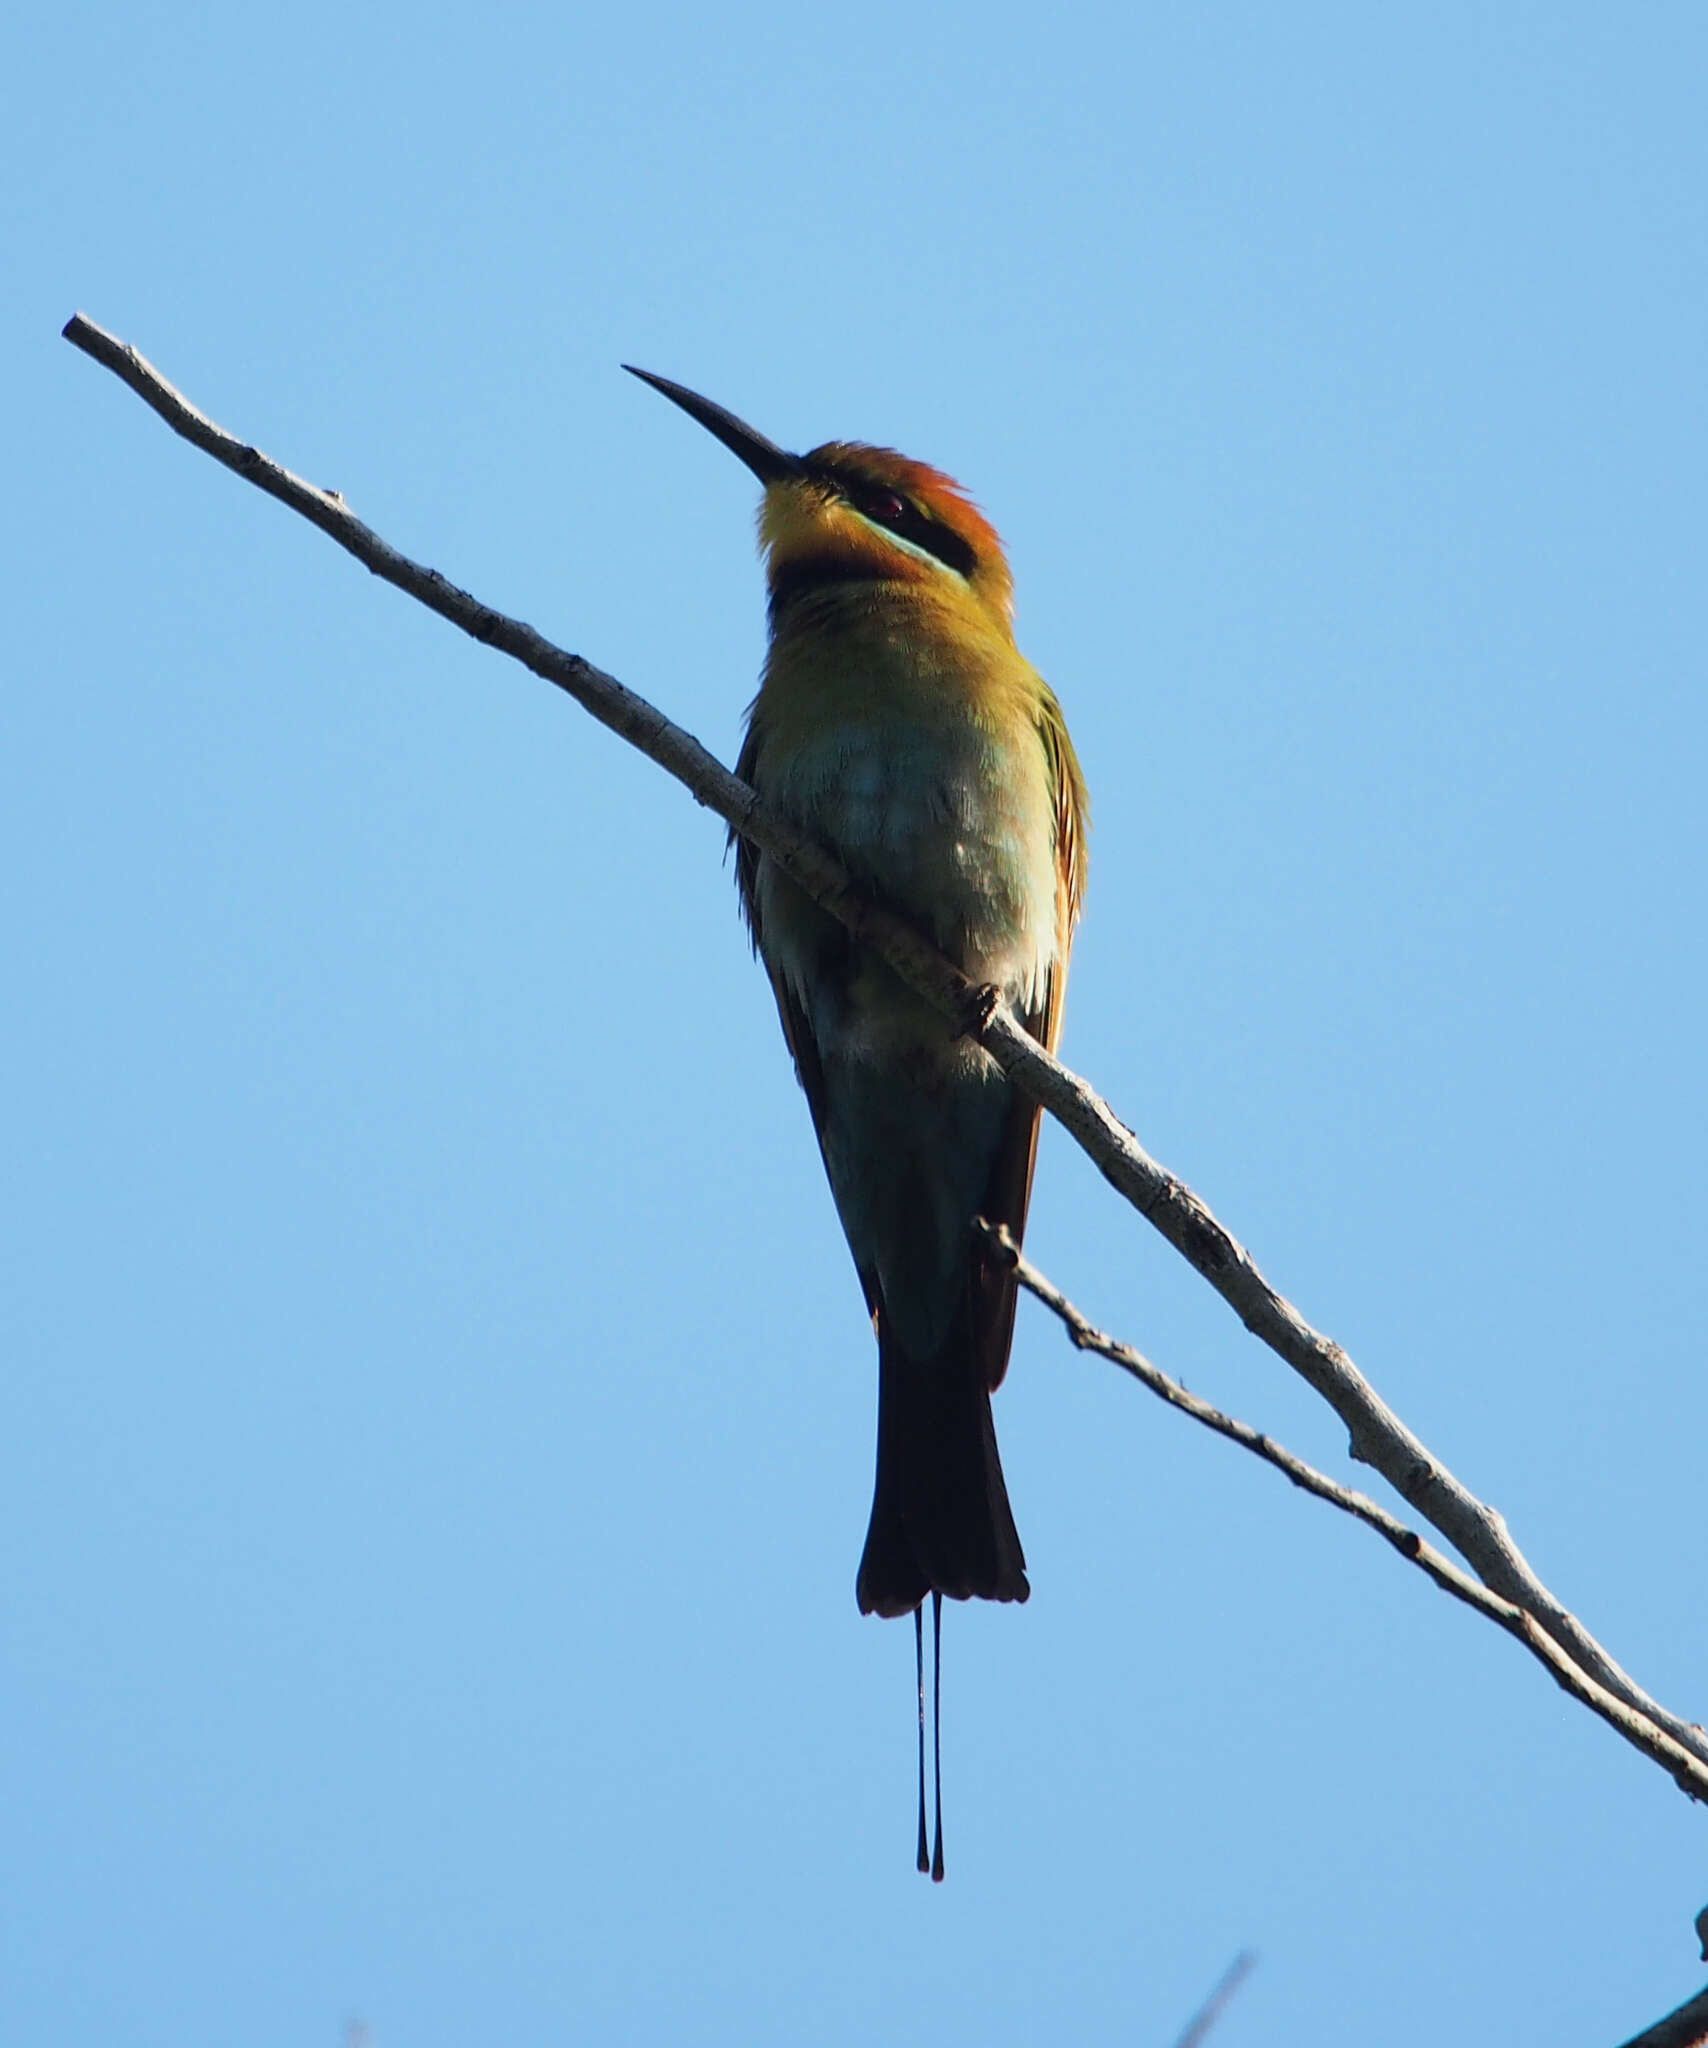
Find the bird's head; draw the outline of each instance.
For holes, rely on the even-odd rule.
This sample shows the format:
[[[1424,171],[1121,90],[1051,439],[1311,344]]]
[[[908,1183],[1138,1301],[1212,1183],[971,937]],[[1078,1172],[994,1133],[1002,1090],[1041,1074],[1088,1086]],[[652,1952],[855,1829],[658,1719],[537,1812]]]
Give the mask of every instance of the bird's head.
[[[793,599],[823,586],[869,580],[943,588],[971,594],[1007,631],[1012,618],[1012,579],[997,533],[955,481],[936,469],[885,448],[831,441],[801,456],[786,452],[725,409],[668,379],[625,365],[706,427],[757,475],[766,489],[759,520],[774,622]]]

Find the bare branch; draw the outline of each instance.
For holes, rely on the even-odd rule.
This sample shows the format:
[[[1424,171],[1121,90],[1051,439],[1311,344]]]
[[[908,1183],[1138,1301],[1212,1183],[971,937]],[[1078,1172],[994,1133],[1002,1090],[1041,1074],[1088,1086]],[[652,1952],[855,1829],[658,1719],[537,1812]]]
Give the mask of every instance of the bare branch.
[[[1199,2048],[1237,1989],[1255,1965],[1256,1957],[1252,1951],[1243,1951],[1236,1956],[1177,2040],[1174,2048]]]
[[[165,379],[139,352],[78,314],[63,329],[64,337],[109,369],[140,396],[183,438],[310,521],[370,570],[476,639],[509,655],[573,698],[591,715],[672,775],[699,801],[763,851],[864,943],[882,954],[904,979],[956,1022],[982,1021],[993,1005],[1018,1039],[1038,1048],[990,991],[972,982],[903,919],[858,889],[838,863],[771,809],[694,738],[649,703],[588,662],[555,646],[527,624],[487,606],[439,573],[402,555],[354,515],[341,495],[300,478],[214,422]]]
[[[1707,1989],[1638,2035],[1621,2044],[1621,2048],[1700,2048],[1708,2039],[1708,1991]]]
[[[1374,1501],[1336,1482],[1261,1432],[1221,1411],[1157,1367],[1139,1351],[1101,1331],[1020,1252],[1009,1232],[980,1218],[976,1227],[1014,1269],[1020,1284],[1058,1317],[1075,1347],[1105,1357],[1170,1406],[1267,1462],[1302,1490],[1366,1524],[1446,1592],[1511,1634],[1543,1664],[1555,1681],[1644,1754],[1662,1766],[1694,1799],[1708,1798],[1708,1771],[1692,1754],[1589,1677],[1527,1611],[1495,1595]]]
[[[1265,1279],[1250,1256],[1191,1189],[1151,1157],[1092,1087],[1039,1046],[991,989],[973,984],[909,924],[856,886],[834,860],[780,817],[693,738],[616,680],[396,551],[351,513],[341,497],[298,478],[210,420],[129,346],[77,314],[64,329],[65,337],[128,384],[181,436],[308,519],[370,569],[476,638],[524,663],[657,763],[772,860],[938,1009],[970,1030],[1020,1087],[1058,1120],[1111,1182],[1230,1304],[1248,1327],[1326,1399],[1349,1429],[1353,1457],[1370,1464],[1458,1550],[1492,1591],[1529,1613],[1592,1681],[1708,1767],[1708,1734],[1653,1701],[1546,1588],[1513,1542],[1500,1515],[1471,1494],[1378,1397],[1342,1348],[1313,1328]]]

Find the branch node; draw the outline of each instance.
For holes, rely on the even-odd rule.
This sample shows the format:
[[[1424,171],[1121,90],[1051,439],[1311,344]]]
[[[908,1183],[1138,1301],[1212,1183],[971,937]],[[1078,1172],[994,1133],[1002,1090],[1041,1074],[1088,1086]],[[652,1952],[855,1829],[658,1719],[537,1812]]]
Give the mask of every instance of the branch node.
[[[1019,1267],[1021,1256],[1020,1249],[1006,1225],[994,1224],[982,1214],[975,1216],[973,1223],[974,1231],[984,1242],[987,1252],[1009,1271],[1015,1271]]]

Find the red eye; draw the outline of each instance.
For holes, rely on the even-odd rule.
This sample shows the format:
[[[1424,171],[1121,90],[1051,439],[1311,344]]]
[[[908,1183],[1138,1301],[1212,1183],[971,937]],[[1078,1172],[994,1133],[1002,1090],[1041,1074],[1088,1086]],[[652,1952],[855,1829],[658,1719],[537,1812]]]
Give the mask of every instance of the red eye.
[[[888,490],[873,488],[861,493],[856,502],[862,514],[875,522],[890,526],[898,525],[906,515],[907,507],[898,495]]]

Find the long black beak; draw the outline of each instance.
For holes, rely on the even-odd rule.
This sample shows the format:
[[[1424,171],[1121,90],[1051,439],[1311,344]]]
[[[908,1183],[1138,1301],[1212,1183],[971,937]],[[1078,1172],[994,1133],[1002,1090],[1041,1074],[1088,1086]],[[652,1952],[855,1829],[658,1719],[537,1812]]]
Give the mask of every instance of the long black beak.
[[[668,379],[628,364],[621,367],[670,399],[715,436],[750,468],[766,485],[803,476],[806,467],[802,459],[782,449],[721,406]]]

